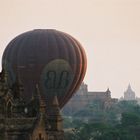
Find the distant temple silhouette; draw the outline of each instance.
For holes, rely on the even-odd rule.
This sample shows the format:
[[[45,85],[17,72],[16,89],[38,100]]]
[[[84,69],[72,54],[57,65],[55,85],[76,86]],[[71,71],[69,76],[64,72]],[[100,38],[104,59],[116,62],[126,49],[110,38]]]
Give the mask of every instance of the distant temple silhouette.
[[[77,111],[78,111],[83,108],[90,104],[91,103],[99,101],[100,102],[100,106],[103,110],[108,109],[114,104],[118,102],[118,99],[116,98],[111,98],[111,90],[110,92],[109,88],[105,91],[101,92],[101,91],[96,92],[92,91],[88,91],[88,86],[84,83],[82,83],[79,89],[76,93],[71,99],[65,107],[64,106],[63,112],[67,114],[72,114]]]
[[[123,100],[136,100],[135,92],[133,91],[130,84],[129,84],[127,89],[124,93],[124,97]]]

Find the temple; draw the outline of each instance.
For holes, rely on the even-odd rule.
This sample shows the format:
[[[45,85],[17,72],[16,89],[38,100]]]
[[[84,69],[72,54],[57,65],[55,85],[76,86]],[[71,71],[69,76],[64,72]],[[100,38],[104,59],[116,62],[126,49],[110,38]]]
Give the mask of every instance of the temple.
[[[54,97],[52,107],[52,111],[48,116],[46,112],[47,108],[47,107],[45,102],[41,95],[39,87],[39,83],[35,88],[35,92],[36,91],[33,95],[32,99],[27,103],[22,99],[21,95],[24,89],[19,77],[17,76],[15,83],[10,87],[9,88],[8,81],[8,75],[7,73],[4,69],[0,75],[0,138],[3,140],[63,140],[64,138],[64,134],[62,124],[63,119],[62,118],[60,112],[57,96]]]
[[[133,91],[130,84],[129,84],[127,89],[124,93],[124,100],[136,100],[135,92]]]
[[[118,102],[118,99],[116,98],[112,98],[111,96],[111,92],[109,88],[108,87],[106,91],[88,91],[88,86],[84,83],[82,83],[79,89],[76,93],[70,100],[67,104],[63,109],[64,114],[71,115],[78,111],[82,110],[80,109],[85,107],[86,107],[86,106],[91,104],[97,102],[100,104],[100,108],[103,110],[110,109],[111,106]]]

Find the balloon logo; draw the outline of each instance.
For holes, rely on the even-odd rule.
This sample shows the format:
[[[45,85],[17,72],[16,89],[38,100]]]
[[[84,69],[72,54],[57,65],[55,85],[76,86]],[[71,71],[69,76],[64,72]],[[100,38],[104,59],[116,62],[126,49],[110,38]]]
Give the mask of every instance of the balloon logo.
[[[66,61],[62,59],[58,59],[54,60],[47,64],[42,73],[41,78],[41,83],[43,91],[43,93],[48,93],[43,96],[46,96],[46,98],[53,98],[56,94],[58,98],[62,98],[62,96],[64,96],[69,90],[70,86],[72,83],[74,76],[74,75],[70,66],[67,61]]]

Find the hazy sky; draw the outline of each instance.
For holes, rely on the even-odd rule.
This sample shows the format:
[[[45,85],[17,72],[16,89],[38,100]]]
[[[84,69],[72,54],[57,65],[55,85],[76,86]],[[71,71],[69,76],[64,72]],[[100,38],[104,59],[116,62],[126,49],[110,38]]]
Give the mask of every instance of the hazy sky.
[[[140,97],[140,0],[0,0],[0,57],[4,49],[11,39],[12,39],[17,35],[23,32],[34,29],[39,28],[54,28],[68,33],[72,35],[79,40],[85,49],[87,55],[88,63],[88,68],[86,76],[84,81],[89,85],[89,90],[96,91],[104,91],[109,87],[112,93],[112,97],[118,97],[122,96],[124,91],[127,87],[130,82],[132,86],[138,97]]]

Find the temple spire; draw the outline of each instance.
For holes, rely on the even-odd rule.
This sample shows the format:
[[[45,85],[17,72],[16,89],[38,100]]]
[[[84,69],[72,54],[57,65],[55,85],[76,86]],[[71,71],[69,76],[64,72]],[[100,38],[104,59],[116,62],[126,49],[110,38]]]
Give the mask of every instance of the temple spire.
[[[24,90],[24,88],[20,78],[19,73],[16,75],[16,80],[14,84],[12,86],[12,90],[14,97],[15,98],[20,99],[20,101]]]
[[[135,94],[135,93],[132,89],[130,83],[129,84],[127,89],[124,93],[124,100],[135,100],[136,99]]]
[[[31,138],[32,136],[31,140],[48,140],[48,136],[46,130],[46,104],[43,99],[42,100],[40,89],[39,91],[39,87],[40,86],[36,85],[37,96],[39,101],[39,113],[37,117],[37,123],[36,121],[34,129],[32,133],[32,134]]]
[[[40,112],[46,113],[46,104],[44,100],[42,99],[41,94],[39,88],[38,84],[37,86],[36,84],[37,97],[39,101],[39,112],[42,113]]]
[[[55,94],[52,105],[55,106],[59,107],[58,99],[56,95]]]
[[[128,90],[132,90],[130,83],[129,82],[128,89]]]

